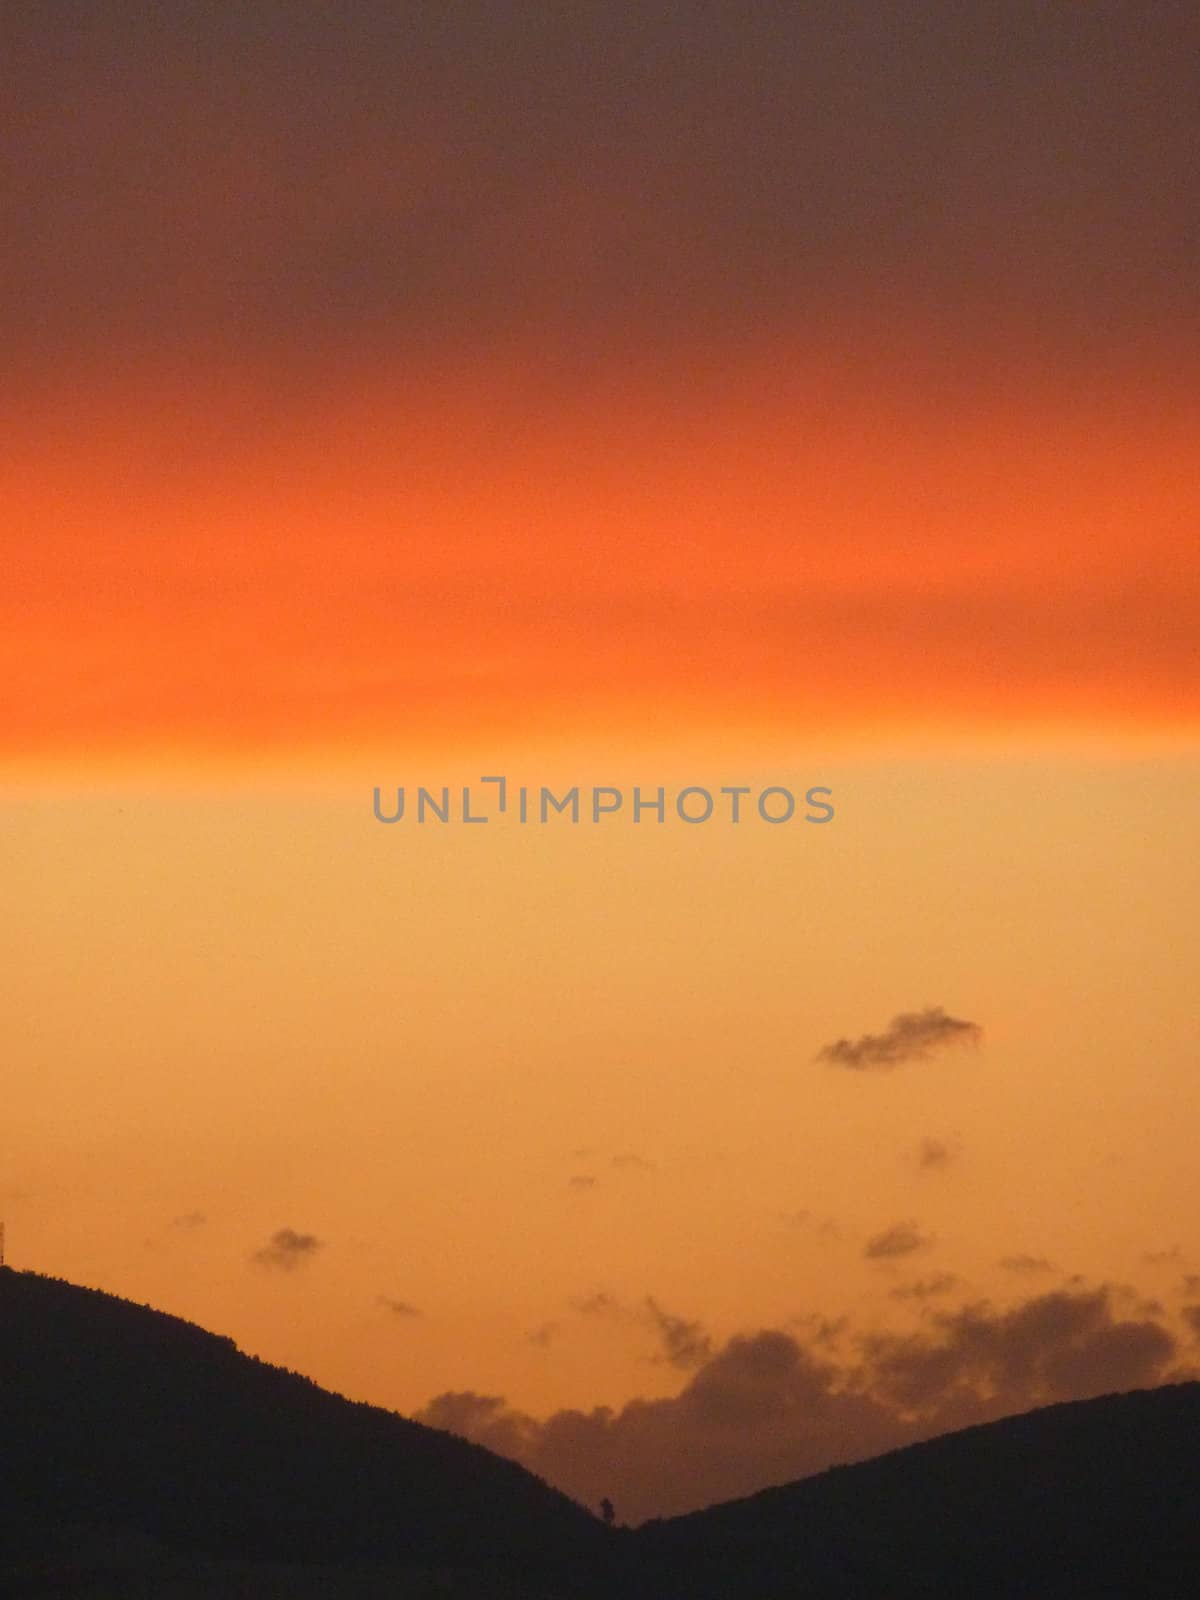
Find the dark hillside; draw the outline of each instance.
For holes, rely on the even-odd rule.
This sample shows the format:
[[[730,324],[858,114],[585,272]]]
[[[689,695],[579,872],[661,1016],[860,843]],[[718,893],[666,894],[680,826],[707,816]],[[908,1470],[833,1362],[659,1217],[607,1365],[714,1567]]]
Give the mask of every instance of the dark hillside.
[[[86,1524],[133,1530],[173,1547],[244,1559],[301,1562],[385,1560],[554,1566],[606,1545],[605,1532],[590,1514],[516,1465],[455,1437],[322,1390],[309,1380],[239,1353],[232,1341],[142,1306],[46,1277],[0,1270],[0,1518],[8,1532],[41,1524]]]
[[[651,1594],[697,1597],[901,1597],[935,1595],[978,1597],[1174,1597],[1200,1594],[1200,1384],[1189,1383],[1053,1407],[961,1432],[687,1516],[646,1525],[636,1536]]]

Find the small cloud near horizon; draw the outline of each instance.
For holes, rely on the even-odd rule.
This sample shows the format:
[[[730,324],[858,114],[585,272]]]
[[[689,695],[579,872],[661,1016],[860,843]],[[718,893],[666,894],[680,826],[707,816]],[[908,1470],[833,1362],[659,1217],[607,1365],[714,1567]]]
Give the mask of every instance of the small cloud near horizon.
[[[949,1016],[941,1005],[895,1016],[881,1034],[863,1034],[856,1039],[841,1038],[817,1051],[815,1060],[857,1071],[886,1071],[906,1063],[928,1058],[935,1050],[962,1043],[979,1044],[983,1031],[978,1023]]]
[[[589,1295],[576,1297],[570,1301],[571,1309],[584,1316],[609,1315],[619,1313],[621,1308],[615,1297],[606,1290],[598,1290]]]
[[[910,1254],[928,1247],[933,1242],[931,1237],[922,1233],[914,1221],[901,1221],[869,1238],[863,1250],[864,1257],[871,1260],[890,1259]]]
[[[377,1304],[397,1317],[404,1318],[419,1317],[423,1314],[420,1309],[407,1302],[381,1294],[377,1299]]]
[[[917,1154],[918,1167],[923,1171],[932,1171],[943,1170],[959,1156],[959,1147],[952,1142],[932,1137],[926,1137],[920,1143]]]
[[[897,1300],[915,1300],[920,1301],[947,1293],[957,1287],[960,1280],[955,1274],[943,1273],[928,1278],[916,1280],[908,1284],[895,1287],[889,1291],[890,1297]]]
[[[999,1266],[1010,1272],[1026,1275],[1052,1272],[1057,1270],[1052,1262],[1047,1258],[1023,1253],[1018,1253],[1000,1258]]]
[[[311,1233],[301,1233],[289,1227],[285,1227],[276,1231],[266,1245],[254,1252],[251,1258],[254,1264],[268,1269],[293,1270],[310,1260],[323,1246],[323,1242]]]
[[[616,1169],[652,1172],[657,1170],[655,1163],[634,1152],[614,1154],[611,1159],[611,1165]]]

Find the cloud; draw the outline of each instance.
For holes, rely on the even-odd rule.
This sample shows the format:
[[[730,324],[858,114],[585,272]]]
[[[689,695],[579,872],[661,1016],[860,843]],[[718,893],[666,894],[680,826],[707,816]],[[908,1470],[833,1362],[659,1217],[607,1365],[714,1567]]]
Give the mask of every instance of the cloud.
[[[1180,1263],[1184,1259],[1181,1249],[1177,1246],[1144,1252],[1141,1258],[1144,1264],[1154,1266]]]
[[[409,1318],[422,1316],[422,1312],[416,1307],[407,1302],[380,1294],[377,1300],[378,1305],[387,1310],[395,1316],[401,1318]]]
[[[478,1394],[472,1391],[448,1391],[436,1397],[413,1416],[415,1421],[486,1444],[487,1448],[512,1459],[523,1460],[536,1448],[540,1425],[532,1418],[508,1408],[503,1397]]]
[[[978,1024],[949,1016],[941,1006],[895,1016],[882,1034],[864,1034],[855,1040],[841,1038],[825,1046],[817,1053],[816,1060],[858,1071],[886,1071],[909,1062],[925,1059],[934,1051],[959,1043],[978,1043],[983,1033]]]
[[[590,1316],[620,1314],[621,1308],[615,1297],[607,1291],[601,1290],[586,1296],[576,1297],[570,1302],[571,1308],[581,1315]]]
[[[807,1346],[830,1347],[838,1345],[846,1334],[849,1327],[849,1319],[845,1315],[833,1318],[815,1312],[790,1319],[789,1326],[801,1329],[804,1336],[803,1341]]]
[[[955,1146],[937,1138],[927,1137],[922,1140],[917,1153],[918,1166],[924,1171],[945,1169],[957,1156],[958,1152]]]
[[[889,1259],[910,1254],[927,1247],[933,1243],[931,1236],[923,1235],[915,1221],[901,1221],[869,1238],[862,1253],[865,1257],[872,1260]]]
[[[955,1274],[944,1273],[935,1275],[927,1279],[919,1279],[908,1284],[895,1287],[889,1291],[891,1297],[898,1300],[923,1300],[947,1293],[958,1286],[959,1280]]]
[[[1200,1274],[1186,1274],[1183,1279],[1183,1289],[1186,1294],[1200,1294]]]
[[[616,1169],[650,1172],[658,1170],[655,1163],[635,1153],[617,1153],[611,1159],[611,1165]]]
[[[647,1297],[645,1304],[652,1323],[660,1336],[662,1344],[662,1360],[682,1370],[700,1367],[712,1357],[712,1340],[699,1321],[691,1321],[667,1312],[651,1297]]]
[[[1054,1272],[1056,1268],[1052,1262],[1046,1258],[1022,1253],[1002,1257],[998,1264],[1007,1271],[1024,1275],[1033,1275]]]
[[[467,1392],[439,1396],[418,1414],[418,1420],[459,1432],[521,1462],[581,1501],[594,1504],[608,1494],[628,1521],[678,1512],[823,1470],[831,1464],[859,1460],[937,1433],[1049,1403],[1148,1385],[1173,1377],[1174,1338],[1159,1323],[1120,1318],[1107,1287],[1081,1292],[1056,1291],[1001,1310],[986,1302],[935,1315],[913,1336],[860,1336],[843,1357],[787,1332],[768,1329],[736,1336],[709,1356],[672,1398],[632,1400],[622,1408],[564,1409],[541,1421],[509,1407],[500,1398]]]
[[[1151,1319],[1119,1320],[1114,1316],[1113,1293],[1107,1286],[1084,1292],[1053,1291],[1001,1313],[985,1303],[935,1315],[933,1337],[881,1334],[864,1341],[872,1376],[872,1391],[902,1414],[926,1414],[955,1427],[974,1409],[1008,1412],[1070,1398],[1083,1398],[1142,1386],[1155,1380],[1175,1351],[1175,1341],[1166,1329]]]
[[[193,1211],[173,1218],[171,1224],[172,1228],[183,1231],[190,1231],[207,1224],[207,1218],[205,1214],[198,1211]]]
[[[586,1296],[577,1297],[569,1302],[572,1310],[585,1317],[607,1319],[628,1328],[651,1328],[656,1336],[658,1347],[652,1360],[683,1370],[696,1368],[712,1356],[712,1339],[701,1322],[680,1316],[665,1309],[655,1297],[648,1295],[639,1303],[625,1303],[605,1289]]]
[[[582,1174],[573,1176],[568,1180],[568,1187],[573,1190],[581,1192],[593,1189],[597,1184],[597,1178],[593,1175],[586,1175]]]
[[[547,1321],[526,1333],[526,1342],[539,1348],[547,1349],[559,1332],[559,1324],[552,1321]]]
[[[323,1245],[322,1241],[312,1234],[297,1232],[288,1226],[277,1231],[266,1245],[253,1253],[252,1261],[259,1266],[290,1271],[309,1261]]]

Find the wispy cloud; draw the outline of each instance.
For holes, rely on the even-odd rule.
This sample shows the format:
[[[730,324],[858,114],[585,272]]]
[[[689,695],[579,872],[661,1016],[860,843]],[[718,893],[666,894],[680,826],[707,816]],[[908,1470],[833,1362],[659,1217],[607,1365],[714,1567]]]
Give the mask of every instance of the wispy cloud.
[[[1018,1253],[1002,1257],[998,1264],[1007,1271],[1024,1275],[1032,1275],[1050,1273],[1056,1270],[1054,1265],[1048,1258],[1022,1253]]]
[[[657,1170],[655,1163],[636,1153],[615,1153],[611,1159],[611,1165],[615,1168],[622,1170],[652,1172]]]
[[[958,1147],[952,1143],[935,1137],[926,1137],[921,1142],[917,1151],[917,1160],[919,1168],[923,1171],[935,1171],[942,1170],[952,1163],[959,1154]]]
[[[1144,1264],[1153,1266],[1179,1264],[1184,1260],[1183,1253],[1178,1245],[1166,1248],[1162,1248],[1144,1252],[1141,1259]]]
[[[604,1316],[620,1314],[621,1309],[620,1304],[614,1295],[605,1290],[598,1290],[588,1295],[576,1297],[570,1302],[571,1308],[578,1313],[585,1316]]]
[[[895,1287],[889,1291],[891,1297],[901,1301],[912,1300],[921,1301],[948,1293],[958,1286],[959,1280],[955,1274],[943,1273],[934,1275],[926,1279],[918,1279],[908,1284]]]
[[[381,1294],[377,1300],[378,1305],[397,1317],[402,1318],[410,1318],[422,1316],[421,1310],[413,1305],[405,1301]]]
[[[692,1321],[665,1311],[653,1298],[648,1296],[645,1303],[652,1323],[660,1337],[662,1350],[660,1358],[675,1367],[684,1370],[702,1366],[713,1354],[712,1340],[699,1321]]]

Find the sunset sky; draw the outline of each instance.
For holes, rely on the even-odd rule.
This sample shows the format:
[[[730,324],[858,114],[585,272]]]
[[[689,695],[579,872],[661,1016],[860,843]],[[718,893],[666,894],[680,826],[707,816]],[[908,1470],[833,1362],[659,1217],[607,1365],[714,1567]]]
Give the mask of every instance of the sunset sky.
[[[988,1414],[1165,1379],[1200,1367],[1196,812],[1200,762],[1200,128],[1194,100],[1200,17],[1191,3],[530,4],[56,3],[0,11],[0,171],[0,863],[4,884],[0,1197],[10,1260],[185,1315],[331,1387],[472,1434],[629,1520],[751,1490]],[[413,797],[501,773],[516,787],[584,790],[584,820],[417,823]],[[681,822],[670,798],[687,785],[751,789],[744,821]],[[774,785],[800,800],[791,822],[764,822],[752,797]],[[667,820],[631,818],[632,787],[668,793]],[[622,789],[623,811],[592,824],[591,788]],[[394,827],[374,820],[373,787],[410,805]],[[811,787],[832,791],[831,822],[801,820]]]

